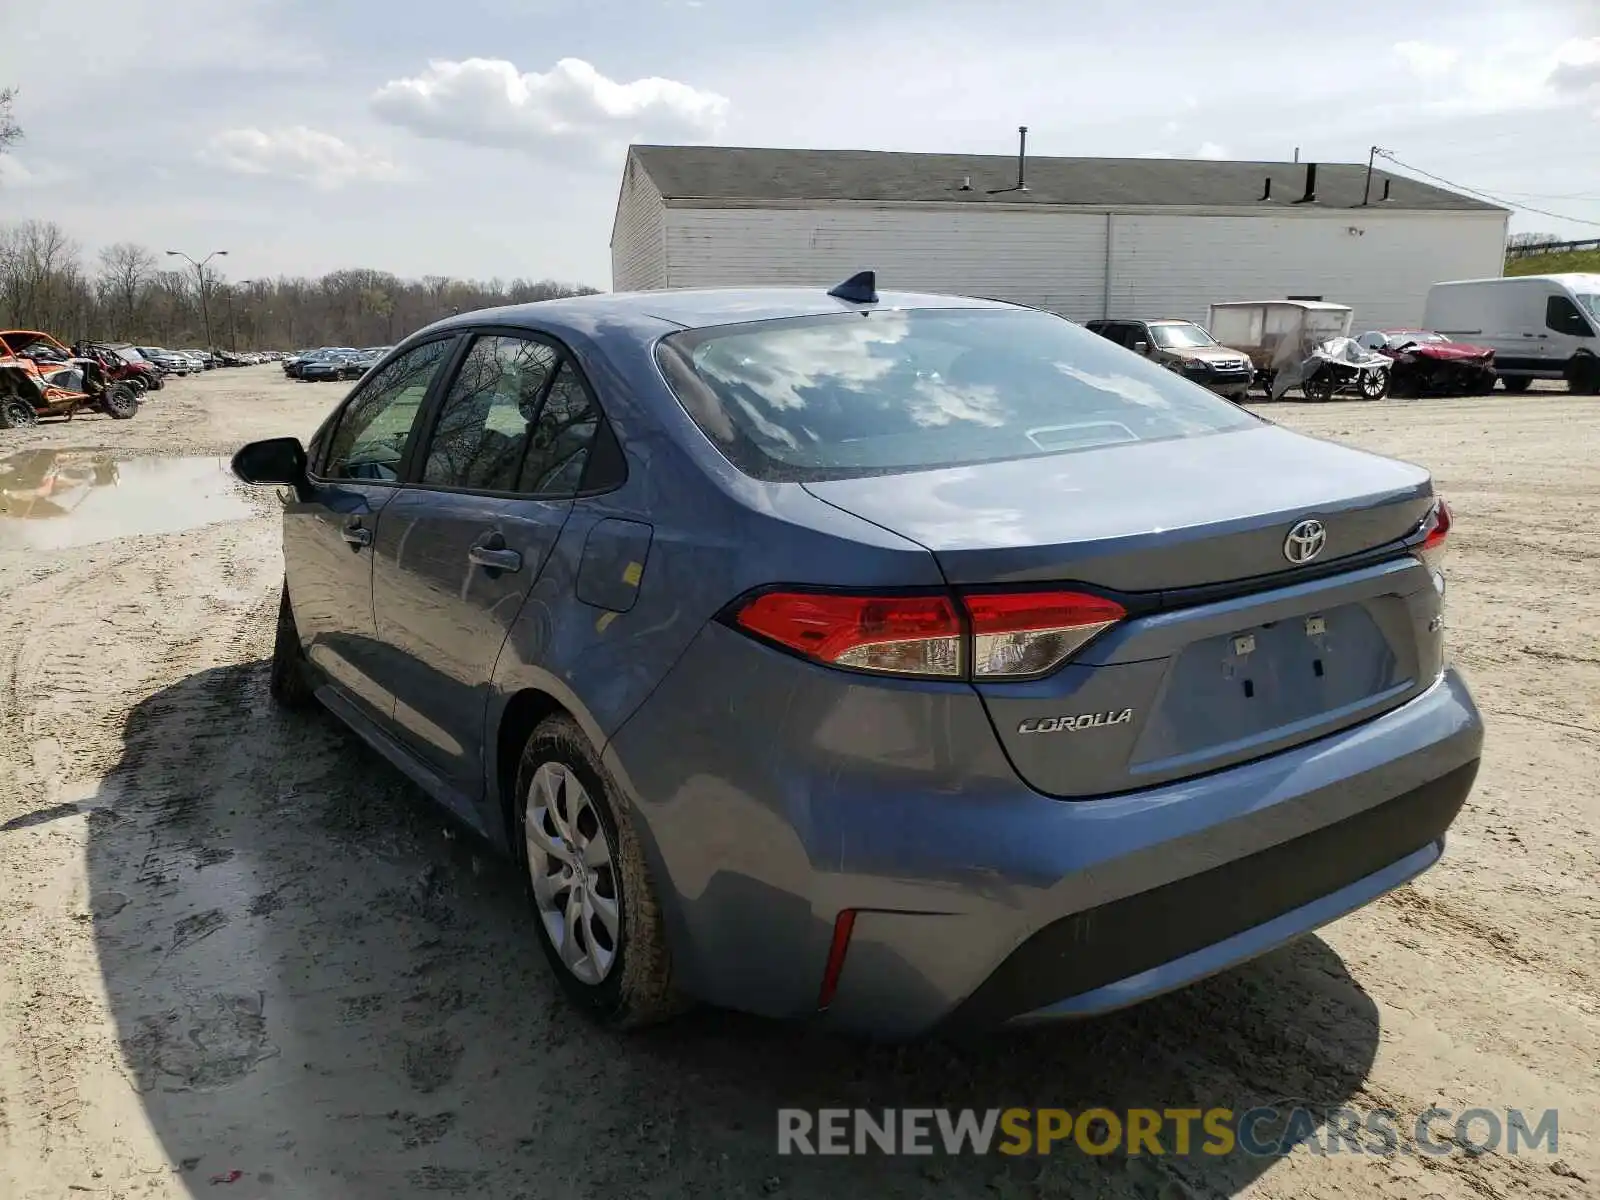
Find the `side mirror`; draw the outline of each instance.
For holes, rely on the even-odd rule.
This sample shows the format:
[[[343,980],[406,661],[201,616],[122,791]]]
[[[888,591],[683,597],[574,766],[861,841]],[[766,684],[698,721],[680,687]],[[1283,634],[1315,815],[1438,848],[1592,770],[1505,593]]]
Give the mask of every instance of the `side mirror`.
[[[1144,341],[1136,341],[1133,345],[1133,351],[1137,354],[1144,356],[1148,356],[1149,350],[1149,343]]]
[[[307,487],[307,457],[305,449],[296,437],[283,437],[249,443],[240,449],[231,459],[231,470],[236,477],[247,484],[287,486],[294,487],[299,494]]]

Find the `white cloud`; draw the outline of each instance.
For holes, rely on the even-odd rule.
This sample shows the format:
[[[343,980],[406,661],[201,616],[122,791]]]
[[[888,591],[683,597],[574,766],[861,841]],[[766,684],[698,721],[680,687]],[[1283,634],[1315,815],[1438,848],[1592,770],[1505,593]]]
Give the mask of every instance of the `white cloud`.
[[[1218,160],[1227,159],[1229,155],[1226,148],[1216,143],[1208,141],[1202,143],[1196,153],[1196,157],[1200,159]]]
[[[1562,107],[1600,87],[1600,37],[1565,41],[1552,48],[1548,43],[1526,42],[1506,43],[1464,54],[1454,48],[1426,42],[1402,42],[1393,47],[1425,90],[1422,95],[1408,97],[1405,104],[1390,104],[1396,115],[1408,107],[1412,112],[1447,117],[1491,115]]]
[[[474,58],[459,62],[436,59],[418,76],[390,81],[373,94],[370,105],[379,117],[425,137],[601,162],[630,141],[697,142],[714,137],[723,127],[730,104],[725,97],[669,79],[652,77],[621,83],[608,78],[582,59],[564,58],[546,73],[523,73],[506,60]]]
[[[1448,74],[1460,59],[1459,51],[1452,47],[1418,41],[1407,41],[1396,44],[1393,48],[1395,54],[1400,57],[1414,74],[1425,80],[1439,79]]]
[[[17,156],[7,153],[0,153],[0,187],[12,188],[29,186],[35,182],[34,174]]]
[[[0,156],[0,189],[16,189],[44,187],[73,178],[73,173],[48,164],[42,165],[35,163],[31,165],[13,153],[3,152]]]
[[[254,128],[231,129],[214,135],[200,154],[202,161],[240,174],[297,179],[323,189],[336,189],[352,182],[395,180],[401,175],[392,162],[377,154],[357,148],[335,136],[303,126],[269,130]]]
[[[1558,50],[1556,62],[1549,76],[1549,83],[1554,90],[1561,93],[1582,93],[1595,88],[1600,88],[1600,37],[1566,43]]]

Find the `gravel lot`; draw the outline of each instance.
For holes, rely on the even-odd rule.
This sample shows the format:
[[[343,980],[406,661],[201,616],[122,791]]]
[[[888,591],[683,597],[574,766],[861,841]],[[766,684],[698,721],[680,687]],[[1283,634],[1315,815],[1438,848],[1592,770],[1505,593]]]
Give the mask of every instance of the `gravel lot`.
[[[256,436],[308,433],[345,389],[287,382],[271,364],[174,382],[129,423],[96,416],[0,436],[0,482],[14,515],[0,532],[0,1197],[10,1198],[221,1196],[358,1200],[412,1196],[1151,1197],[1595,1197],[1600,1186],[1600,560],[1588,533],[1600,514],[1600,401],[1551,392],[1457,400],[1264,406],[1272,420],[1430,466],[1457,511],[1449,568],[1451,641],[1490,723],[1486,765],[1439,868],[1375,906],[1249,967],[1111,1019],[963,1043],[874,1048],[742,1017],[703,1012],[639,1037],[602,1034],[569,1014],[546,975],[512,873],[451,834],[411,786],[326,717],[287,719],[268,706],[266,665],[281,569],[273,496],[228,486],[210,461]],[[1283,1158],[780,1159],[774,1154],[777,1106],[1248,1106],[1272,1100],[1331,1107],[1560,1109],[1560,1153],[1377,1157],[1297,1151]],[[60,482],[48,498],[36,477],[53,460]]]

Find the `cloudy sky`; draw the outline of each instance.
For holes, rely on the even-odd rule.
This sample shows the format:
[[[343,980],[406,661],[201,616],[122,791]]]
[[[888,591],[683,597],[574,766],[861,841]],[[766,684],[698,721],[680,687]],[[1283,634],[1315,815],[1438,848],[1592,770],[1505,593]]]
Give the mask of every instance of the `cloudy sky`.
[[[554,278],[609,285],[609,230],[625,146],[631,141],[1013,153],[1017,124],[1030,125],[1030,153],[1286,159],[1363,160],[1373,142],[1445,179],[1593,224],[1520,213],[1512,228],[1600,237],[1600,5],[1593,0],[1451,0],[1446,5],[1354,0],[1303,18],[1277,0],[1132,5],[1085,0],[447,0],[51,0],[9,17],[0,55],[0,86],[16,85],[25,140],[0,160],[0,219],[53,218],[90,249],[121,239],[198,254],[225,247],[232,278],[369,266],[408,274]]]

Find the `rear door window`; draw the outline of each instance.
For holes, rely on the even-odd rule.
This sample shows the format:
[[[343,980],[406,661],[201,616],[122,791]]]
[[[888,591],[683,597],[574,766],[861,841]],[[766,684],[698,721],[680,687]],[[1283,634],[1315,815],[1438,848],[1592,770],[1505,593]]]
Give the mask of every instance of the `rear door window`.
[[[418,482],[435,487],[536,497],[567,497],[578,491],[599,416],[572,362],[550,343],[517,336],[483,335],[475,339],[443,403]]]
[[[1002,309],[875,310],[683,331],[661,341],[657,361],[687,412],[737,468],[766,480],[819,480],[949,467],[1075,451],[1117,442],[1164,440],[1256,427],[1259,419],[1158,365],[1120,352],[1095,333],[1045,312]]]

